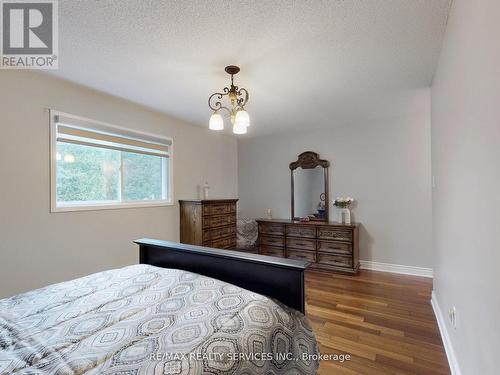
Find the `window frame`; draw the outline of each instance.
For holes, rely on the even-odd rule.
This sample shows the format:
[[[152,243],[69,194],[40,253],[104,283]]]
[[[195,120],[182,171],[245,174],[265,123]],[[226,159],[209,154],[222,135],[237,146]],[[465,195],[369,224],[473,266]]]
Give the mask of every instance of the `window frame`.
[[[50,165],[50,213],[64,212],[85,211],[116,209],[138,208],[174,206],[173,161],[174,149],[173,138],[115,125],[51,109],[49,110],[50,122],[50,145],[49,149]],[[166,184],[162,184],[162,188],[167,188],[168,195],[167,199],[158,200],[128,201],[121,202],[99,203],[91,201],[61,205],[57,201],[57,121],[55,120],[57,116],[62,116],[72,118],[78,121],[83,121],[100,126],[108,128],[111,130],[116,130],[118,134],[121,132],[131,132],[137,134],[138,136],[153,137],[163,140],[169,143],[169,165],[162,160],[163,170],[167,179]],[[120,171],[121,179],[123,176]]]

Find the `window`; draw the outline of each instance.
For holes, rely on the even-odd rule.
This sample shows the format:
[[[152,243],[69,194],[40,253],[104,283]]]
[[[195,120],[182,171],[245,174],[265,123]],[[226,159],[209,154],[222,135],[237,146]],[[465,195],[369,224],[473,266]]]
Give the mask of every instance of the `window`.
[[[54,111],[51,111],[51,208],[53,212],[127,207],[138,207],[168,205],[172,203],[172,157],[172,139],[138,132]]]

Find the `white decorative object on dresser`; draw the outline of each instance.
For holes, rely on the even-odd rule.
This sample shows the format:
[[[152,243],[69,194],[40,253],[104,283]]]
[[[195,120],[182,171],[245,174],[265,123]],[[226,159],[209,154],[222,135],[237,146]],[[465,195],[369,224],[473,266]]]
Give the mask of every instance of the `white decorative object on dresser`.
[[[354,199],[350,197],[345,198],[341,197],[337,197],[333,202],[333,205],[338,208],[339,215],[338,220],[339,223],[350,224],[351,222],[351,217],[350,206],[354,201]]]

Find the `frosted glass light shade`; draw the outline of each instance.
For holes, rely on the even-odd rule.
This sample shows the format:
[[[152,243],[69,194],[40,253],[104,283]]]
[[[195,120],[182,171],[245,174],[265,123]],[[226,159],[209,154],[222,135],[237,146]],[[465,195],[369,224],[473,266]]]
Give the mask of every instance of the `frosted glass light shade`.
[[[222,130],[224,129],[224,125],[223,118],[220,114],[215,112],[215,113],[212,114],[209,121],[209,129],[214,130]]]
[[[247,132],[247,126],[238,126],[235,120],[235,123],[233,127],[233,133],[236,134],[246,134]]]
[[[246,127],[250,126],[250,120],[248,112],[244,110],[238,110],[235,117],[235,126],[242,127]]]

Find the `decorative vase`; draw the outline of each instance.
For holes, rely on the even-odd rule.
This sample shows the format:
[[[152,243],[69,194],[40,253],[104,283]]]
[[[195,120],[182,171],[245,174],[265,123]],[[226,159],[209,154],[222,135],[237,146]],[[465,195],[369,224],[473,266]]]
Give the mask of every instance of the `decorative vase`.
[[[208,182],[205,182],[204,186],[203,187],[203,199],[207,200],[208,198],[209,200],[209,192],[210,188],[208,184]]]
[[[350,209],[346,207],[344,208],[339,208],[339,222],[345,224],[351,224],[351,216]]]

